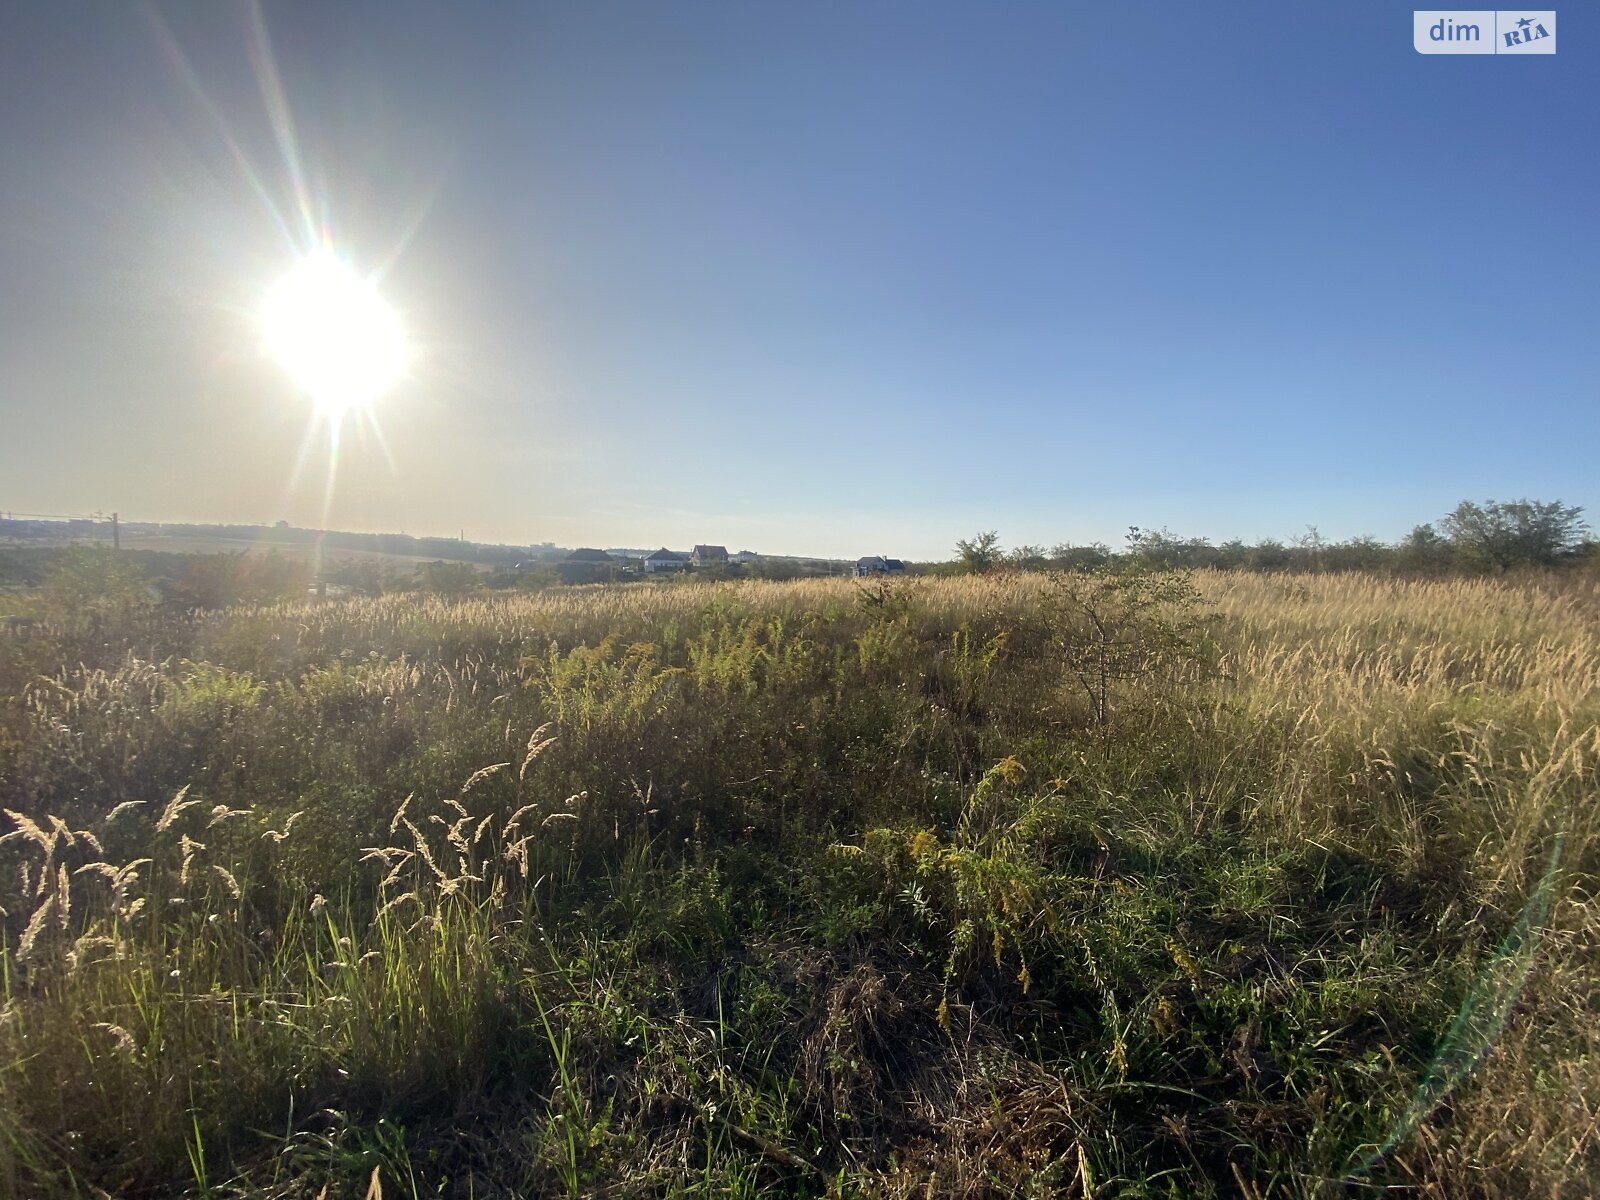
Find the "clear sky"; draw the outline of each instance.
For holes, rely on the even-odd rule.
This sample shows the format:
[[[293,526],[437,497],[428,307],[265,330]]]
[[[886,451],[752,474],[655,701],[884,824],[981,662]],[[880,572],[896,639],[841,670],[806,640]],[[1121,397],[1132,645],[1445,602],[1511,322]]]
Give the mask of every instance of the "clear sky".
[[[262,297],[307,246],[303,210],[382,287],[416,346],[410,377],[373,408],[388,454],[364,424],[347,426],[327,526],[577,545],[725,544],[774,552],[948,557],[955,538],[994,527],[1006,542],[1119,541],[1130,523],[1213,537],[1398,535],[1466,499],[1557,498],[1600,511],[1600,9],[1561,7],[1555,57],[1418,56],[1410,9],[1390,3],[1304,4],[815,2],[317,3],[139,5],[43,0],[0,7],[0,509],[57,513],[118,509],[129,519],[323,524],[327,430],[260,342]],[[273,65],[289,120],[274,130]]]

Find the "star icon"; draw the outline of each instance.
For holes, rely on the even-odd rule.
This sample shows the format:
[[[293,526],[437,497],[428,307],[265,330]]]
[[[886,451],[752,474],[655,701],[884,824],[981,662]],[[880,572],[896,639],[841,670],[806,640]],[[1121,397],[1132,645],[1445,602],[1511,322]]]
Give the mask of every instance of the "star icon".
[[[1534,24],[1530,18],[1525,17],[1520,20],[1517,23],[1521,28],[1526,29],[1529,25]]]

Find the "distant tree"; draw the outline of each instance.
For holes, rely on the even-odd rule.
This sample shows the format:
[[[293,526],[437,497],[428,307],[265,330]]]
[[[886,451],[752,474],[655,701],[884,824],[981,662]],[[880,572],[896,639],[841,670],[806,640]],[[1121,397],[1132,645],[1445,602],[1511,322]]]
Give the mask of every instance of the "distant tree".
[[[1097,542],[1082,546],[1061,542],[1050,549],[1049,556],[1052,565],[1059,568],[1078,570],[1091,569],[1106,565],[1111,561],[1112,553],[1109,547],[1103,543]]]
[[[45,569],[42,580],[44,598],[49,610],[67,621],[98,621],[109,618],[121,618],[153,606],[156,598],[147,575],[125,555],[101,546],[77,544],[66,547]]]
[[[1559,501],[1542,502],[1523,499],[1509,502],[1486,501],[1483,505],[1463,500],[1439,525],[1461,563],[1482,570],[1498,572],[1522,566],[1553,566],[1576,550],[1588,530],[1580,507],[1566,505]]]
[[[364,595],[378,596],[394,585],[393,571],[381,561],[369,559],[349,559],[333,566],[325,572],[326,579],[330,582]]]
[[[548,562],[526,561],[518,565],[515,571],[515,587],[526,590],[540,590],[558,585],[561,581],[558,565]]]
[[[1246,557],[1246,564],[1251,570],[1270,571],[1280,571],[1290,567],[1292,560],[1292,555],[1289,549],[1276,539],[1264,539],[1248,550]]]
[[[312,573],[307,563],[281,555],[274,550],[264,555],[251,555],[240,563],[240,590],[243,600],[254,603],[271,603],[279,600],[303,597],[312,583]]]
[[[1392,561],[1395,552],[1392,548],[1369,535],[1362,535],[1347,540],[1326,545],[1322,552],[1322,562],[1325,569],[1333,571],[1363,570],[1368,571],[1380,569]]]
[[[1005,555],[1005,561],[1016,568],[1024,570],[1035,570],[1043,568],[1046,563],[1047,552],[1044,546],[1023,544],[1014,548]]]
[[[1453,552],[1450,542],[1429,522],[1414,527],[1398,546],[1395,555],[1395,563],[1401,570],[1414,573],[1438,574],[1449,568],[1453,560]]]
[[[455,596],[466,595],[480,588],[481,582],[478,572],[470,563],[437,561],[420,564],[417,570],[419,583],[426,590],[440,595]]]
[[[1219,569],[1238,569],[1245,565],[1250,550],[1241,539],[1235,538],[1216,546],[1214,562]]]
[[[1211,565],[1215,556],[1214,549],[1206,538],[1181,538],[1165,528],[1153,530],[1130,526],[1126,539],[1130,556],[1145,566],[1161,569],[1193,568]]]
[[[989,531],[978,534],[972,539],[957,540],[956,548],[959,560],[968,573],[985,573],[994,567],[1001,557],[1001,551],[997,532]]]
[[[182,574],[170,592],[171,599],[186,607],[213,609],[240,603],[267,603],[304,596],[311,583],[311,572],[306,564],[271,551],[264,555],[239,553],[194,555],[189,557]]]
[[[1315,572],[1323,569],[1323,553],[1327,543],[1316,526],[1309,523],[1306,527],[1306,533],[1293,539],[1295,547],[1298,552],[1296,556],[1302,568]]]

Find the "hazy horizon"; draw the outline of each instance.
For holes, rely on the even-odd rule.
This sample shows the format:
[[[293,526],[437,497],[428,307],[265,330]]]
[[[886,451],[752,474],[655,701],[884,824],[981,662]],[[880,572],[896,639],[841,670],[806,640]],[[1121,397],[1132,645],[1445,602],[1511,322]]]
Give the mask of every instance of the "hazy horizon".
[[[10,6],[0,19],[0,334],[0,509],[69,514],[118,509],[126,520],[297,526],[571,546],[724,545],[776,554],[948,559],[956,538],[993,528],[1015,543],[1121,542],[1129,524],[1213,539],[1399,537],[1465,499],[1532,497],[1600,507],[1592,447],[1600,433],[1599,74],[1593,9],[1562,9],[1560,54],[1537,58],[1419,56],[1402,6],[1210,11],[1149,2],[1078,11],[896,3],[789,7],[697,3],[507,7],[371,4]],[[260,307],[316,233],[373,273],[415,347],[410,376],[372,408],[378,429],[347,421],[335,489],[325,490],[328,431],[261,343]]]

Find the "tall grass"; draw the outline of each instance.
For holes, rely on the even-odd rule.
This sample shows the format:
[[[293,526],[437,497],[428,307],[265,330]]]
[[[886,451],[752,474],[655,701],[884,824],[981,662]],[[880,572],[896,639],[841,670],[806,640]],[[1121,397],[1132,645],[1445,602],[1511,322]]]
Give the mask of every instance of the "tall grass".
[[[695,1194],[1331,1196],[1385,1187],[1423,1196],[1588,1196],[1600,1181],[1600,913],[1594,898],[1600,735],[1600,608],[1586,585],[1198,573],[1209,621],[1205,652],[1163,658],[1092,705],[1072,677],[1065,648],[1096,635],[1035,575],[998,575],[864,588],[842,580],[581,588],[459,601],[405,597],[260,607],[0,645],[0,984],[0,1192],[18,1196]]]

